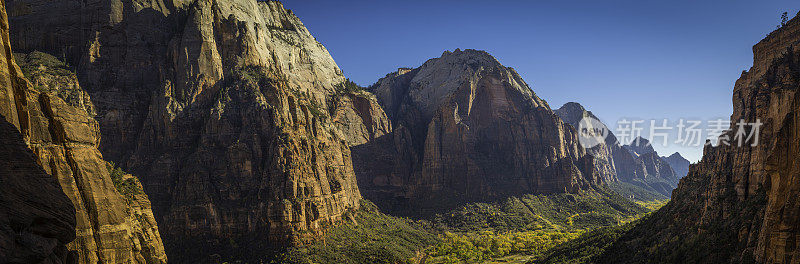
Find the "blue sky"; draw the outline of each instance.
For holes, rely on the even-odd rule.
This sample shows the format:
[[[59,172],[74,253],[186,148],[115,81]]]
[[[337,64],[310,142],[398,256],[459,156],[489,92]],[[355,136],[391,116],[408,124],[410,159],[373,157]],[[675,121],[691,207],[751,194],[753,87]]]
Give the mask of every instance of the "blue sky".
[[[507,66],[515,68],[538,95],[556,109],[566,102],[577,101],[596,114],[615,131],[619,119],[668,119],[673,126],[682,118],[706,121],[721,118],[727,120],[731,113],[731,97],[734,81],[752,65],[752,46],[779,25],[781,12],[789,12],[790,18],[796,14],[800,5],[796,0],[759,1],[725,0],[697,1],[470,1],[365,1],[283,0],[285,7],[293,10],[320,42],[326,46],[347,77],[362,85],[368,85],[399,67],[417,67],[430,58],[439,57],[443,51],[468,48],[486,50]],[[692,161],[699,160],[703,149],[672,144],[666,147],[657,142],[653,145],[663,156],[678,151]]]

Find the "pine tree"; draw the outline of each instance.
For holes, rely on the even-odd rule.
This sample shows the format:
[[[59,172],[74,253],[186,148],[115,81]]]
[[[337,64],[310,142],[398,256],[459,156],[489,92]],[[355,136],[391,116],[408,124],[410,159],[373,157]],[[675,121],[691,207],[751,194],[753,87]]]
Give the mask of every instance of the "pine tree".
[[[785,26],[788,22],[788,12],[784,12],[781,16],[781,27]]]

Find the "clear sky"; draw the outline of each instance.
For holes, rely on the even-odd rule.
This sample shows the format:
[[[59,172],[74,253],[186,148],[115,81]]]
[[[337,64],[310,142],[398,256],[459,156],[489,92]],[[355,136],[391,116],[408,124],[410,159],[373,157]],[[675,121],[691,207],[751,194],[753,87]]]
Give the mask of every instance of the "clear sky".
[[[377,1],[283,0],[285,7],[293,10],[320,42],[325,45],[347,77],[365,87],[398,67],[417,67],[430,58],[439,57],[443,51],[468,48],[486,50],[507,66],[515,68],[538,95],[556,108],[569,101],[579,102],[598,116],[614,130],[621,119],[667,119],[673,128],[680,118],[703,120],[702,128],[707,128],[707,121],[721,118],[727,120],[732,112],[731,97],[735,80],[752,65],[752,46],[779,25],[781,12],[789,12],[790,18],[797,14],[800,2],[792,0],[756,1],[751,0],[593,1],[441,1],[431,0]],[[664,148],[658,140],[654,146],[662,156],[678,151],[692,161],[700,160],[701,147],[689,147],[674,143]]]

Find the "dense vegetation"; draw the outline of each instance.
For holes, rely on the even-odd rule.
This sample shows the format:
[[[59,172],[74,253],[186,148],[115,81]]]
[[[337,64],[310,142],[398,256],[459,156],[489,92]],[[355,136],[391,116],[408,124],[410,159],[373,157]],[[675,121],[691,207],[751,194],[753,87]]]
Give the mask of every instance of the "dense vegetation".
[[[554,246],[576,238],[580,235],[581,231],[574,232],[553,230],[536,230],[538,231],[518,232],[503,234],[497,234],[491,231],[483,231],[475,233],[457,234],[447,232],[442,236],[443,240],[427,252],[430,257],[425,263],[450,263],[481,262],[517,254],[529,256],[538,256]]]
[[[358,263],[413,263],[421,254],[425,248],[437,242],[440,238],[428,231],[423,222],[389,216],[379,212],[376,206],[368,201],[362,200],[360,209],[354,212],[355,223],[347,222],[333,229],[322,239],[310,245],[291,249],[286,255],[283,262],[294,263],[335,263],[339,264]]]
[[[38,51],[34,51],[28,54],[16,53],[15,52],[14,57],[25,77],[31,79],[35,79],[41,75],[68,76],[74,74],[69,70],[69,66],[54,56]]]
[[[532,263],[545,263],[549,264],[560,263],[588,263],[591,259],[596,257],[603,253],[606,249],[624,233],[631,229],[638,221],[634,221],[623,225],[617,226],[599,228],[583,234],[578,238],[556,246],[548,251],[539,259]]]
[[[747,245],[739,242],[739,233],[734,231],[746,226],[755,232],[761,228],[761,221],[766,203],[766,195],[763,187],[757,189],[756,193],[741,202],[733,188],[727,189],[725,193],[719,194],[713,205],[709,206],[702,202],[687,200],[697,198],[684,194],[680,196],[683,200],[668,204],[650,216],[645,218],[617,239],[605,253],[593,258],[593,262],[602,263],[640,263],[645,260],[657,259],[664,263],[755,263],[752,252],[744,249]],[[697,221],[696,213],[705,209],[720,212],[738,212],[720,221],[704,222]],[[694,190],[698,194],[704,194],[710,177],[709,175],[700,175],[701,179],[686,181],[686,190]]]
[[[437,215],[434,221],[438,226],[458,232],[467,232],[489,230],[500,233],[509,232],[516,232],[547,229],[570,231],[592,229],[597,227],[618,225],[635,219],[650,210],[630,201],[607,189],[599,189],[592,191],[583,191],[577,194],[526,195],[519,197],[508,198],[500,202],[490,203],[475,203],[466,205],[449,213]]]
[[[637,219],[661,205],[663,200],[653,200],[646,202],[633,202],[608,189],[601,189],[570,194],[527,195],[508,198],[500,201],[468,204],[446,213],[439,214],[428,220],[415,220],[394,217],[381,213],[375,205],[368,201],[362,201],[362,209],[353,212],[355,221],[346,223],[332,229],[325,237],[310,245],[294,248],[285,254],[283,261],[291,263],[479,263],[506,257],[524,256],[523,260],[544,258],[556,260],[570,259],[574,256],[564,256],[550,249],[567,247],[561,245],[569,241],[580,241],[581,250],[571,251],[580,259],[591,257],[600,252],[625,228],[627,223]]]
[[[649,202],[667,200],[667,197],[651,189],[645,188],[647,185],[640,186],[625,182],[613,182],[609,184],[609,188],[620,195],[626,198],[633,200],[637,202]]]

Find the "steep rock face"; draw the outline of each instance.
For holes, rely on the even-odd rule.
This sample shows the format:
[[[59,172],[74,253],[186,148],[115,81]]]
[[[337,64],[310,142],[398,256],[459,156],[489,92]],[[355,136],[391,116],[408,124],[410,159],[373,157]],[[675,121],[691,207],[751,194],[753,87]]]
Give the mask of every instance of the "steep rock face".
[[[26,141],[46,173],[56,178],[75,208],[77,238],[66,246],[77,253],[76,260],[81,263],[94,263],[99,261],[109,263],[166,263],[166,256],[147,196],[141,193],[141,187],[132,187],[140,192],[136,197],[126,197],[112,177],[109,165],[98,151],[99,135],[96,122],[87,110],[94,108],[76,83],[64,80],[76,80],[75,76],[62,68],[53,68],[44,64],[36,64],[42,60],[24,61],[23,68],[36,68],[29,72],[33,85],[21,76],[21,70],[16,68],[19,89],[9,96],[15,98],[16,111],[12,111],[8,116],[16,116]],[[135,177],[130,177],[129,184],[139,184]],[[46,53],[35,55],[46,57]],[[50,57],[46,60],[58,62]]]
[[[660,157],[647,139],[638,137],[629,144],[622,147],[629,152],[634,161],[631,168],[634,174],[629,178],[625,177],[632,183],[654,190],[668,197],[672,195],[672,190],[676,188],[678,184],[679,178],[667,161]]]
[[[363,144],[392,132],[391,123],[373,94],[363,90],[359,87],[357,91],[351,91],[347,89],[340,89],[336,96],[331,97],[329,104],[329,109],[331,109],[332,120],[334,125],[344,136],[349,146],[354,146]]]
[[[166,257],[146,195],[141,194],[129,199],[123,196],[116,187],[107,165],[97,148],[99,141],[96,122],[92,117],[93,106],[76,82],[74,74],[53,64],[23,65],[36,85],[31,84],[24,76],[12,57],[8,35],[8,24],[3,21],[3,35],[5,51],[3,63],[5,87],[0,93],[0,111],[7,121],[19,128],[23,139],[33,153],[36,162],[42,166],[40,177],[50,174],[51,179],[56,180],[74,208],[71,212],[73,233],[68,236],[62,234],[59,241],[71,242],[57,252],[73,251],[65,259],[61,256],[61,261],[75,261],[81,263],[166,263]],[[24,63],[41,61],[47,54],[35,54],[30,62],[25,54]],[[43,246],[42,252],[54,249],[56,243]],[[35,219],[34,224],[41,225],[46,219]],[[127,182],[135,183],[136,179],[131,177]],[[57,63],[54,58],[44,58],[49,61]],[[31,153],[27,151],[19,154]]]
[[[635,139],[628,145],[621,145],[614,134],[609,128],[608,135],[603,143],[588,149],[587,153],[595,158],[595,168],[603,174],[607,179],[620,181],[633,184],[669,197],[676,186],[679,179],[666,159],[660,158],[647,139],[639,137]],[[571,102],[564,105],[554,112],[575,128],[579,128],[579,123],[584,117],[589,117],[599,121],[597,117],[578,103]],[[688,160],[686,165],[688,169]]]
[[[272,248],[312,238],[340,220],[347,209],[357,207],[360,196],[352,168],[348,145],[355,145],[384,134],[389,128],[385,115],[369,94],[339,89],[345,85],[345,78],[327,51],[308,31],[299,19],[277,1],[236,0],[148,1],[139,0],[94,2],[22,0],[13,2],[14,46],[25,51],[40,50],[64,56],[71,65],[77,65],[78,79],[90,94],[98,115],[103,153],[126,170],[140,176],[163,230],[171,258],[178,263],[215,259],[259,260]]]
[[[393,122],[393,133],[361,146],[354,147],[354,158],[360,185],[366,196],[386,208],[414,214],[425,214],[425,210],[461,202],[524,193],[572,192],[603,182],[593,170],[592,160],[578,144],[575,130],[561,121],[551,110],[545,101],[537,97],[514,70],[503,66],[487,52],[472,50],[444,52],[441,58],[431,59],[417,69],[402,69],[383,78],[370,88]]]
[[[14,63],[8,38],[8,22],[5,10],[5,2],[0,1],[0,35],[2,39],[3,51],[0,55],[0,102],[0,263],[76,263],[75,254],[68,251],[66,245],[76,238],[76,224],[75,209],[69,198],[65,195],[56,179],[45,172],[37,162],[37,158],[28,147],[20,129],[28,129],[27,122],[24,115],[22,123],[17,111],[25,109],[24,91],[27,87],[22,75]]]
[[[634,157],[640,156],[656,152],[648,140],[641,137],[638,137],[628,144],[623,146],[623,148],[630,152]]]
[[[605,139],[605,141],[595,146],[586,149],[587,154],[594,157],[594,170],[607,182],[616,181],[617,169],[614,160],[614,151],[621,151],[616,138],[607,127],[603,124],[604,128],[608,130],[609,135]],[[599,118],[594,115],[591,111],[587,111],[582,105],[574,102],[570,102],[561,106],[560,108],[552,111],[566,123],[570,125],[577,130],[580,128],[579,123],[585,118],[592,118],[599,121]],[[591,126],[591,123],[586,121],[585,126]]]
[[[3,117],[0,121],[0,263],[75,263],[78,259],[66,249],[66,244],[75,239],[75,210],[69,199],[64,193],[55,178],[46,173],[37,162],[36,158],[26,144],[18,129]]]
[[[685,177],[688,173],[689,169],[690,161],[681,156],[677,151],[671,155],[667,157],[662,157],[662,159],[666,161],[673,170],[678,179]]]
[[[758,137],[758,143],[755,147],[752,140],[740,147],[736,144],[705,147],[703,158],[698,164],[690,166],[688,176],[683,178],[670,203],[622,237],[606,254],[601,262],[618,263],[622,260],[633,262],[650,259],[697,262],[741,262],[754,261],[766,263],[800,263],[800,204],[797,198],[800,194],[800,184],[797,180],[800,175],[800,138],[798,127],[800,120],[800,97],[797,92],[800,87],[800,19],[794,18],[785,26],[772,33],[754,47],[754,63],[750,71],[744,72],[734,87],[733,98],[732,130],[724,135],[733,141],[737,128],[735,124],[742,120],[746,122],[763,121]]]

